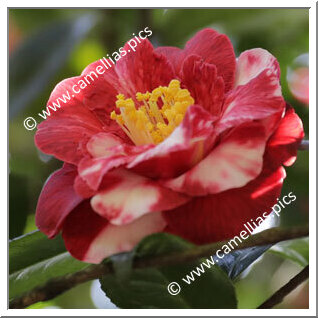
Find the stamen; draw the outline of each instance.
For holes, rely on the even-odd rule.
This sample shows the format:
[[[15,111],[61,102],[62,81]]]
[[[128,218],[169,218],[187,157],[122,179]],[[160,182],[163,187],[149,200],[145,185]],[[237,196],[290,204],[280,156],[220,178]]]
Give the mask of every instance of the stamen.
[[[116,107],[120,110],[120,115],[114,111],[110,114],[111,119],[115,120],[127,135],[136,145],[151,144],[157,144],[161,142],[170,135],[173,131],[182,121],[186,112],[188,107],[192,105],[194,101],[188,90],[180,88],[180,82],[177,80],[172,80],[167,87],[159,86],[151,92],[147,92],[143,94],[139,92],[136,95],[136,100],[141,104],[136,107],[135,103],[131,98],[125,99],[125,95],[121,94],[117,95]]]

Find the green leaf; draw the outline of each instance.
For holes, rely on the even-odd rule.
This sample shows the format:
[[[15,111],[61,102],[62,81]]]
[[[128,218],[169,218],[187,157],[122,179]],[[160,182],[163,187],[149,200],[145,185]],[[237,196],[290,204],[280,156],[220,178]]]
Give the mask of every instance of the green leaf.
[[[62,238],[58,236],[54,239],[51,240],[38,230],[14,239],[9,242],[9,272],[10,274],[17,271],[39,262],[57,255],[66,251]]]
[[[49,240],[44,234],[39,231],[35,231],[17,238],[9,242],[9,270],[10,274],[9,279],[9,295],[10,299],[14,298],[23,294],[38,286],[45,284],[48,280],[69,274],[83,269],[90,265],[90,264],[79,261],[73,258],[66,250],[61,236],[57,236],[55,239]]]
[[[309,242],[308,238],[302,238],[304,239],[299,239],[290,241],[282,242],[276,245],[270,249],[270,252],[280,256],[286,259],[288,259],[298,264],[303,267],[307,266],[309,262]]]
[[[15,116],[37,98],[50,82],[52,78],[67,60],[76,44],[85,37],[95,24],[96,20],[95,16],[91,14],[87,14],[79,17],[79,18],[52,24],[48,27],[41,30],[29,38],[15,51],[10,59],[10,88],[9,92],[10,100],[9,114],[11,119]]]
[[[154,268],[136,269],[131,272],[129,277],[124,282],[115,275],[106,275],[100,280],[102,289],[115,305],[121,308],[236,308],[237,304],[234,288],[231,281],[223,271],[217,266],[211,266],[210,270],[203,266],[205,272],[198,277],[189,285],[182,279],[198,266],[200,266],[200,261],[166,267]],[[135,259],[170,253],[183,251],[194,246],[178,237],[163,233],[159,233],[146,238],[134,249]],[[181,288],[180,294],[174,296],[168,293],[167,286],[172,282],[177,282]]]
[[[45,284],[50,279],[65,275],[81,270],[90,265],[86,263],[81,262],[75,259],[67,252],[61,254],[45,260],[30,266],[14,273],[9,276],[9,296],[10,300],[25,293],[30,290],[38,286]]]

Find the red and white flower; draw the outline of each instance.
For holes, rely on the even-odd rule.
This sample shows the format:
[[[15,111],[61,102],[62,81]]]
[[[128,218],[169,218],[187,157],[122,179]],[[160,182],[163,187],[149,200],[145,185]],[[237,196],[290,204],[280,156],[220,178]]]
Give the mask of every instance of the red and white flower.
[[[304,104],[308,106],[309,104],[309,68],[304,66],[302,67],[296,68],[295,70],[291,71],[288,77],[288,82],[290,90],[293,96],[299,101]]]
[[[165,231],[179,235],[195,243],[207,243],[232,237],[242,231],[244,223],[268,210],[279,197],[285,173],[283,165],[291,165],[296,159],[297,148],[304,134],[301,121],[291,107],[287,106],[281,94],[279,63],[267,50],[255,49],[245,51],[236,59],[232,45],[228,37],[210,29],[204,29],[196,34],[186,45],[183,50],[175,47],[160,47],[155,49],[148,40],[143,40],[133,52],[121,58],[114,67],[107,71],[59,110],[38,126],[35,141],[38,148],[64,162],[63,167],[51,175],[44,187],[39,199],[36,214],[36,223],[40,230],[51,238],[61,231],[67,248],[73,256],[81,260],[95,263],[114,253],[131,250],[142,238],[152,233]],[[58,84],[50,96],[49,104],[98,66],[99,61],[88,66],[80,76],[67,79]]]

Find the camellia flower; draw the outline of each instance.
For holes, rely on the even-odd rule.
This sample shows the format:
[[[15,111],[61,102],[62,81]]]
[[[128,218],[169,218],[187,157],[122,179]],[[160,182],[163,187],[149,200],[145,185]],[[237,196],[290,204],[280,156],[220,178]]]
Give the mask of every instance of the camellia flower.
[[[290,75],[289,73],[288,81],[289,87],[294,97],[301,102],[308,106],[309,102],[309,68],[307,67],[300,67],[292,71]]]
[[[224,35],[210,29],[204,29],[196,34],[186,45],[183,50],[175,47],[160,47],[155,49],[148,40],[142,40],[135,51],[121,58],[116,64],[38,126],[35,138],[36,145],[44,152],[64,161],[63,167],[51,175],[44,186],[37,205],[36,223],[40,230],[51,238],[61,231],[66,247],[73,256],[81,260],[95,263],[112,254],[131,250],[143,237],[156,232],[169,232],[199,244],[231,238],[243,230],[243,225],[252,218],[256,218],[275,204],[280,193],[285,173],[283,165],[291,165],[295,160],[298,146],[304,134],[301,121],[290,106],[286,105],[281,93],[279,63],[270,53],[262,49],[253,49],[244,52],[236,59],[230,40]],[[58,84],[50,96],[49,104],[54,101],[100,65],[100,60],[88,66],[80,76],[67,79]]]
[[[287,70],[287,80],[289,88],[291,92],[295,99],[296,99],[307,106],[309,105],[309,68],[308,64],[309,60],[309,54],[301,54],[294,60],[292,64]]]

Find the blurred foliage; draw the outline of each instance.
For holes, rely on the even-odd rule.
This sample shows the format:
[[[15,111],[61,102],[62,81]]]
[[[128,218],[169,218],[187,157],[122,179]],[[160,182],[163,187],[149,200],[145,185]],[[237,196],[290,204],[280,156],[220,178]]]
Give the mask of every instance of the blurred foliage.
[[[309,264],[309,239],[307,238],[301,238],[303,239],[294,240],[280,243],[275,245],[270,251],[275,254],[291,260],[299,264],[299,265],[304,267]]]
[[[9,79],[10,83],[9,96],[10,103],[9,114],[11,118],[29,105],[37,96],[41,92],[46,88],[47,84],[65,62],[74,46],[84,37],[94,24],[96,18],[92,15],[84,15],[79,18],[54,24],[37,32],[24,42],[14,51],[10,57],[10,70]],[[27,59],[28,63],[24,63]]]
[[[34,116],[44,108],[51,92],[56,84],[65,78],[78,75],[91,62],[119,48],[136,33],[147,25],[154,33],[149,39],[155,46],[166,45],[182,47],[191,36],[204,27],[211,27],[229,35],[237,55],[245,50],[257,47],[265,48],[278,58],[281,69],[281,81],[284,97],[294,108],[303,121],[306,135],[308,139],[309,109],[293,98],[288,88],[287,79],[287,69],[299,55],[308,52],[309,44],[309,10],[301,9],[110,9],[9,9],[10,28],[9,33],[10,55],[10,113],[15,113],[9,125],[10,177],[10,239],[34,229],[34,213],[38,197],[45,181],[52,172],[62,165],[55,158],[43,157],[34,145],[34,131],[27,131],[23,125],[24,117]],[[266,252],[264,257],[254,267],[243,274],[245,278],[236,282],[237,295],[240,308],[254,308],[274,291],[271,285],[272,273],[291,266],[291,261]],[[308,152],[299,152],[297,161],[293,166],[286,169],[287,175],[282,194],[293,192],[298,199],[281,213],[281,225],[286,226],[308,222],[308,209],[309,177]],[[86,284],[51,301],[35,305],[33,308],[56,306],[64,308],[82,308],[77,295],[89,295],[90,284]],[[90,20],[86,29],[75,28],[76,22],[86,17]],[[89,308],[93,305],[83,302],[82,306]],[[291,306],[288,302],[281,306]],[[18,100],[18,106],[13,105]],[[279,286],[284,283],[280,280]]]
[[[26,206],[28,206],[28,195],[27,178],[23,176],[11,174],[10,178],[9,189],[9,204],[10,208],[9,219],[9,239],[19,236],[23,233],[26,224],[27,218],[27,213]],[[16,198],[13,194],[17,192],[21,194],[18,201]]]

